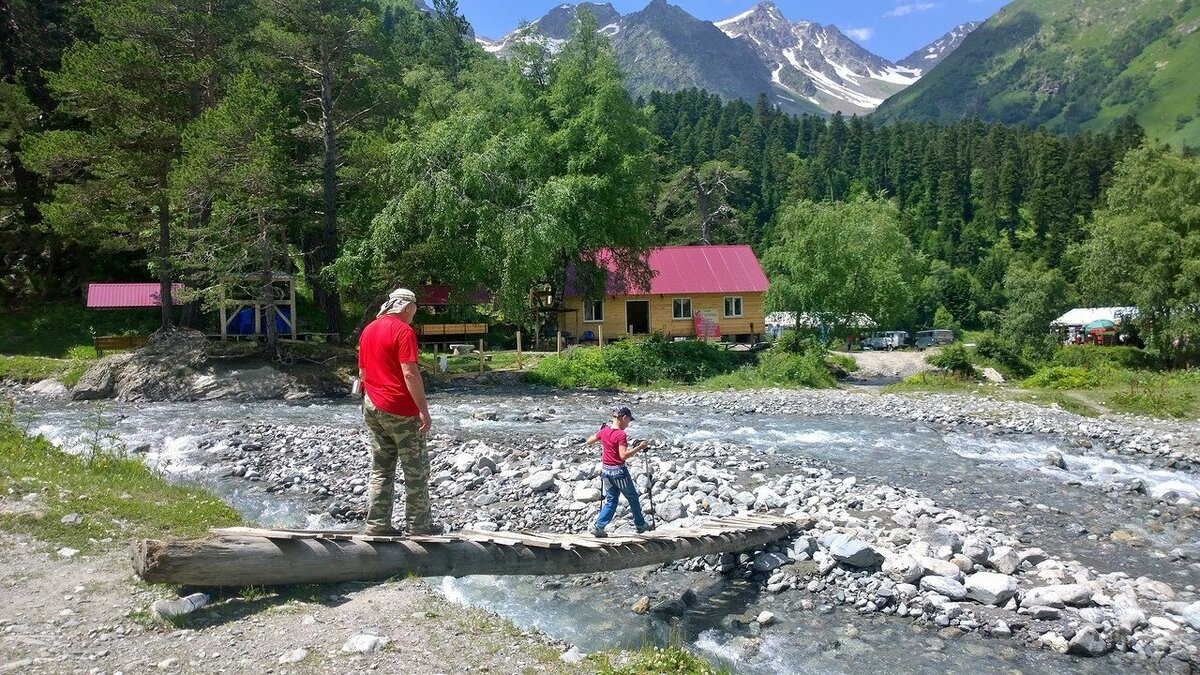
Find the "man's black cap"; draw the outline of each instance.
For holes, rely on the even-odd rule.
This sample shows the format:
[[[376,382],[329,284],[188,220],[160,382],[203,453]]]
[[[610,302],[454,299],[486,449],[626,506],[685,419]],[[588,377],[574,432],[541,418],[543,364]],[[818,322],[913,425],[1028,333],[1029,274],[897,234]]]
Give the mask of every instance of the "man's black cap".
[[[624,406],[614,407],[612,413],[614,417],[626,416],[631,420],[635,419],[630,409]]]

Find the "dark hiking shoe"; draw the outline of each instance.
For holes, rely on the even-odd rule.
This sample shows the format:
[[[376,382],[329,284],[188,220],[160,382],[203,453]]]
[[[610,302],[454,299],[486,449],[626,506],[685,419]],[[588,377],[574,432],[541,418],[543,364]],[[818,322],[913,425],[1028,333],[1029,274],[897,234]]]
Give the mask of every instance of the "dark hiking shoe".
[[[607,535],[604,528],[594,525],[590,528],[589,533],[596,538],[605,538]]]
[[[449,532],[449,528],[445,525],[440,523],[433,523],[427,527],[418,529],[414,528],[411,532],[412,535],[419,536],[433,536],[445,534]]]
[[[636,528],[638,534],[641,534],[652,531],[655,529],[652,525],[647,524]]]
[[[368,528],[364,529],[363,534],[370,536],[384,536],[395,537],[406,536],[404,530],[392,527],[378,527],[374,528]]]

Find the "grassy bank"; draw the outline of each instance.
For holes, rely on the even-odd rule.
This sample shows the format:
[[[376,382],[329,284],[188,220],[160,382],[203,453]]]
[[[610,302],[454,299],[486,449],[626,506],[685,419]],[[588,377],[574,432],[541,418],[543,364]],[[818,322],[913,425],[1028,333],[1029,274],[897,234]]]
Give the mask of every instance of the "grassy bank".
[[[171,484],[136,458],[125,457],[122,447],[111,438],[100,423],[93,431],[91,443],[79,454],[67,453],[42,438],[28,438],[13,420],[11,403],[0,409],[0,493],[9,502],[0,512],[0,530],[27,534],[48,543],[87,552],[100,550],[106,546],[125,545],[131,538],[203,535],[210,527],[242,524],[236,510],[202,489]]]

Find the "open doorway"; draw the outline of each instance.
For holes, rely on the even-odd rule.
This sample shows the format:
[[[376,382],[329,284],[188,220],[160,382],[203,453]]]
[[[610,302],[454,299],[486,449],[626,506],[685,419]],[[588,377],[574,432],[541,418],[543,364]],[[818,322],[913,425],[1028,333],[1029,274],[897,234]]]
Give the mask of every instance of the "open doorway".
[[[630,335],[645,335],[650,333],[650,320],[649,301],[643,300],[639,301],[626,301],[626,327]]]

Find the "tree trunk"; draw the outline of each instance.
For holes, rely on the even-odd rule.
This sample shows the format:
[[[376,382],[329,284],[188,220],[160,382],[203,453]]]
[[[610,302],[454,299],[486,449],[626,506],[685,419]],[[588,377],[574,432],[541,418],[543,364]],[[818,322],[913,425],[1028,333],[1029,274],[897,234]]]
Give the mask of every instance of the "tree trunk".
[[[158,272],[160,289],[161,325],[162,330],[171,330],[173,326],[172,311],[173,306],[171,284],[170,235],[170,209],[165,192],[160,196],[159,207],[159,237],[158,246],[159,268]]]
[[[271,251],[271,242],[263,214],[260,209],[257,215],[259,230],[259,240],[261,257],[260,284],[259,294],[260,302],[267,312],[265,330],[268,347],[274,352],[278,352],[278,334],[276,322],[277,308],[274,295],[273,280],[273,269]]]
[[[337,197],[337,178],[336,129],[333,105],[333,76],[327,47],[322,45],[321,59],[322,63],[320,102],[322,119],[323,143],[323,213],[320,252],[317,256],[320,274],[332,261],[337,249],[338,238],[337,227],[338,208]],[[312,282],[315,288],[319,283],[323,289],[321,296],[326,317],[326,331],[337,335],[332,341],[340,342],[342,329],[341,306],[339,294],[333,283],[326,286],[324,279],[314,278]]]
[[[800,525],[777,519],[773,525],[748,526],[742,529],[670,531],[633,538],[627,543],[610,543],[593,547],[551,548],[519,543],[487,543],[483,541],[415,541],[398,538],[361,539],[271,538],[249,534],[217,534],[201,540],[136,540],[131,557],[136,574],[147,582],[208,586],[234,586],[373,581],[410,576],[525,575],[582,574],[633,568],[719,553],[759,549],[792,534]]]

